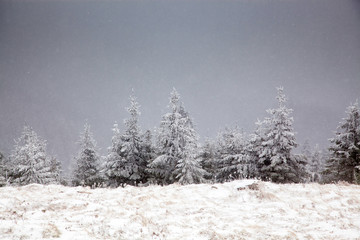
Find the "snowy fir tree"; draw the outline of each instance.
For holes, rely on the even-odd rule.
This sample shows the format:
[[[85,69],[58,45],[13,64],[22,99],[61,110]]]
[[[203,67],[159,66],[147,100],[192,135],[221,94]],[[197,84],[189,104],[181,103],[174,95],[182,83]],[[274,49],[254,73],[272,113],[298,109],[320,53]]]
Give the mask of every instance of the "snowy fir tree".
[[[80,147],[79,151],[77,155],[74,159],[76,163],[72,178],[72,185],[77,186],[88,186],[93,187],[100,184],[102,179],[100,175],[100,159],[95,141],[89,125],[87,122],[84,126],[84,131],[80,135],[80,139],[78,143]]]
[[[255,122],[256,128],[256,129],[253,133],[249,135],[249,139],[247,147],[247,150],[250,161],[256,166],[252,169],[254,170],[251,176],[255,178],[261,178],[260,172],[259,155],[262,153],[263,149],[263,145],[262,145],[265,140],[266,133],[268,130],[264,123],[266,121],[260,121],[259,119]]]
[[[260,145],[256,146],[258,153],[258,164],[259,177],[264,180],[270,180],[274,182],[279,182],[283,183],[288,182],[298,182],[302,180],[301,175],[304,171],[304,163],[297,158],[294,158],[291,153],[292,149],[296,147],[295,134],[293,128],[293,118],[290,116],[293,110],[286,107],[286,99],[282,87],[278,87],[278,94],[276,98],[278,101],[278,108],[266,110],[270,116],[264,119],[266,120],[258,123],[260,126],[262,136],[258,138],[262,140]]]
[[[149,132],[144,135],[142,135],[139,125],[138,120],[140,113],[138,104],[135,97],[131,95],[130,100],[131,104],[127,110],[130,114],[130,118],[124,120],[126,130],[122,135],[116,125],[114,129],[113,145],[110,151],[110,153],[107,159],[106,172],[111,184],[117,186],[126,184],[137,185],[148,181],[147,165],[151,157],[151,136]]]
[[[204,144],[201,148],[200,153],[200,159],[201,167],[207,172],[204,176],[205,179],[210,182],[215,182],[216,180],[216,175],[218,168],[218,160],[217,162],[218,157],[218,153],[219,151],[217,147],[216,143],[209,139],[206,139]]]
[[[322,180],[322,176],[321,173],[323,172],[324,164],[324,160],[322,151],[320,149],[318,144],[316,144],[313,150],[308,157],[307,168],[308,173],[309,173],[311,183],[312,182],[319,182]]]
[[[53,169],[53,161],[57,161],[56,159],[51,157],[47,155],[46,150],[46,141],[41,139],[30,126],[25,126],[22,133],[21,137],[16,141],[15,148],[10,158],[13,166],[11,176],[13,182],[20,185],[24,185],[34,183],[46,184],[53,183],[59,183],[59,168]],[[57,167],[60,164],[56,163]]]
[[[8,175],[7,165],[4,155],[0,152],[0,187],[5,186],[7,183],[7,173]]]
[[[248,140],[245,134],[236,127],[232,129],[227,128],[220,134],[217,141],[218,147],[217,167],[218,167],[216,174],[216,182],[222,182],[237,179],[248,178],[253,176],[254,170],[255,165],[253,163],[248,151]]]
[[[158,130],[157,143],[158,156],[150,165],[150,171],[159,184],[171,184],[175,182],[179,182],[183,184],[199,183],[203,181],[205,172],[201,167],[198,157],[198,137],[193,127],[193,124],[188,114],[180,101],[180,96],[175,89],[171,92],[170,103],[171,112],[164,115]]]
[[[358,169],[360,165],[360,111],[358,101],[348,107],[346,112],[347,116],[343,120],[338,127],[334,138],[330,139],[332,145],[329,149],[331,155],[327,162],[326,171],[325,173],[331,177],[327,177],[335,181],[341,180],[346,181],[352,183],[360,184],[360,178],[359,174]]]
[[[146,183],[145,181],[143,182],[147,184],[156,183],[156,180],[149,169],[149,164],[150,164],[152,160],[156,158],[156,151],[152,141],[152,134],[150,130],[146,130],[141,136],[142,142],[142,152],[141,154],[146,161],[147,165],[146,164],[145,174],[147,181]]]
[[[116,187],[121,186],[119,185],[124,185],[126,181],[126,178],[123,178],[124,175],[128,177],[127,170],[124,166],[126,165],[122,162],[125,160],[121,157],[121,151],[122,147],[121,136],[119,128],[117,123],[115,123],[113,129],[112,145],[109,149],[109,153],[106,157],[106,163],[103,170],[104,172],[105,177],[109,186]]]
[[[62,173],[61,163],[58,161],[56,157],[52,156],[50,156],[49,159],[50,171],[52,175],[52,183],[61,183],[61,185],[63,180],[64,180],[61,175]]]
[[[302,146],[301,153],[307,161],[308,160],[311,158],[312,154],[312,153],[309,141],[310,140],[306,139],[303,144]]]

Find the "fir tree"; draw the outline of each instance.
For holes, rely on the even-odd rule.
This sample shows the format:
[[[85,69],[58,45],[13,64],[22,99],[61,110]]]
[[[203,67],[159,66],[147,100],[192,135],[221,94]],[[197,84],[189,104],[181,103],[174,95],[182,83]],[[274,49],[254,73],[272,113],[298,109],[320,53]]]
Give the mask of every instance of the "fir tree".
[[[7,166],[6,161],[4,156],[0,151],[0,187],[5,186],[7,183]]]
[[[158,156],[150,165],[150,171],[160,184],[169,184],[180,181],[183,184],[198,183],[203,181],[204,169],[203,171],[198,160],[198,137],[193,127],[193,124],[188,114],[180,101],[180,97],[175,89],[171,92],[170,103],[171,112],[164,115],[161,122],[157,138],[157,144]]]
[[[261,146],[257,146],[258,154],[258,169],[261,179],[266,180],[270,180],[276,182],[298,182],[302,180],[301,175],[304,171],[303,161],[292,156],[291,152],[297,145],[295,140],[295,136],[292,125],[294,119],[290,116],[293,110],[286,107],[286,99],[282,87],[277,88],[278,92],[277,98],[278,102],[278,108],[266,110],[270,116],[260,123],[261,134],[260,139],[262,139]]]
[[[129,172],[125,167],[124,160],[121,156],[122,144],[120,131],[117,123],[115,123],[113,129],[112,145],[109,149],[109,153],[106,157],[106,163],[103,171],[106,178],[108,182],[108,185],[113,187],[117,187],[125,184],[126,180],[129,176],[128,172]]]
[[[47,155],[46,150],[46,141],[42,140],[29,126],[25,126],[21,136],[16,142],[15,147],[11,156],[12,165],[14,166],[12,170],[11,177],[13,182],[20,185],[24,185],[34,183],[46,184],[51,183],[58,183],[59,169],[52,169],[52,162],[54,159]]]
[[[237,128],[231,129],[226,128],[222,133],[218,139],[218,149],[219,149],[217,162],[218,170],[216,176],[216,181],[222,182],[236,179],[249,178],[253,176],[254,170],[254,165],[250,157],[248,149],[248,140],[244,133]]]
[[[147,180],[146,184],[156,183],[156,179],[155,176],[153,176],[150,169],[149,170],[149,165],[156,157],[156,153],[155,148],[152,141],[152,134],[150,130],[146,130],[141,136],[143,145],[142,149],[142,153],[141,153],[144,159],[146,159],[147,164],[146,167],[145,172],[145,176]]]
[[[130,118],[124,120],[126,131],[121,135],[117,127],[115,129],[115,134],[113,138],[113,146],[108,158],[107,173],[109,178],[118,185],[130,184],[131,185],[136,185],[147,182],[148,178],[147,165],[152,155],[151,150],[151,136],[148,131],[144,136],[141,132],[138,121],[140,115],[139,106],[134,96],[129,97],[131,104],[127,110],[130,114]]]
[[[331,154],[329,160],[327,161],[326,174],[331,176],[329,178],[335,181],[341,180],[346,181],[351,183],[355,183],[360,184],[359,180],[358,169],[360,165],[360,112],[358,102],[357,100],[353,105],[349,106],[346,111],[347,117],[343,119],[338,128],[334,138],[330,139],[332,145],[329,149]]]
[[[197,159],[198,157],[196,148],[190,144],[185,145],[185,150],[183,156],[178,160],[174,173],[176,175],[176,179],[179,183],[184,185],[186,184],[201,183],[205,181],[204,179],[204,175],[206,175],[206,172],[201,166]]]
[[[268,130],[265,125],[264,122],[266,121],[260,121],[259,119],[255,122],[256,128],[256,129],[253,134],[249,134],[249,141],[247,146],[248,154],[250,160],[254,165],[254,166],[252,174],[251,174],[253,178],[261,178],[260,172],[259,156],[262,152],[263,150],[263,146],[262,144],[265,140],[266,133]]]
[[[323,154],[318,145],[319,144],[316,144],[312,152],[308,158],[308,172],[310,176],[310,181],[313,182],[320,182],[322,179],[321,173],[322,173],[324,169],[322,168],[324,167],[323,160]]]
[[[96,185],[100,184],[101,180],[100,173],[100,159],[96,145],[96,142],[93,137],[89,124],[85,123],[84,127],[84,131],[80,135],[80,141],[79,139],[80,150],[75,158],[76,164],[73,174],[72,183],[75,186],[88,186],[92,187]]]
[[[218,150],[215,143],[210,140],[211,139],[206,139],[204,144],[201,149],[200,155],[201,163],[201,167],[207,172],[204,176],[205,179],[209,181],[214,182],[216,181],[216,175],[218,168],[218,160],[217,162],[218,156]]]
[[[310,144],[308,139],[306,139],[302,147],[301,153],[304,157],[305,158],[308,160],[311,158],[312,154]]]
[[[140,115],[139,106],[134,96],[130,96],[131,105],[127,109],[131,117],[124,121],[126,129],[124,134],[121,136],[122,142],[121,156],[125,159],[125,168],[129,170],[127,182],[129,184],[135,185],[147,182],[147,175],[146,171],[148,160],[145,155],[144,150],[144,144],[141,131],[138,123],[138,119]]]

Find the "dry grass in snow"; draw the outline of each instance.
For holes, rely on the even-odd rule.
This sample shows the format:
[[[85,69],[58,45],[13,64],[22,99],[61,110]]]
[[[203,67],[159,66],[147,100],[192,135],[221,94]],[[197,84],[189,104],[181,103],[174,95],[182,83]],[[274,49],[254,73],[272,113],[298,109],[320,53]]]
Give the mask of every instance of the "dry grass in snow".
[[[310,184],[290,184],[280,185],[249,180],[244,180],[221,184],[182,185],[139,187],[129,187],[114,189],[93,189],[79,187],[75,188],[54,185],[44,186],[35,184],[22,187],[10,187],[0,188],[0,239],[162,239],[337,239],[360,239],[360,186],[345,184],[328,185]]]

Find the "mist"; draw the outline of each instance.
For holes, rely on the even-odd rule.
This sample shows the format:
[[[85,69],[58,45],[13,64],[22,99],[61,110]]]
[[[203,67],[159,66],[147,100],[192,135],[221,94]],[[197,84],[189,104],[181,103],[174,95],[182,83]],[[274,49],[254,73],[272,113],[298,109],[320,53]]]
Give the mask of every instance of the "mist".
[[[48,141],[48,150],[62,162],[65,168],[70,164],[77,149],[76,142],[85,122],[89,123],[103,155],[111,144],[112,126],[116,120],[123,129],[123,119],[128,117],[126,110],[132,89],[141,106],[140,122],[143,130],[152,129],[159,125],[162,115],[167,112],[169,94],[173,87],[177,89],[195,124],[202,141],[206,138],[215,138],[219,130],[227,126],[238,126],[250,134],[255,128],[255,121],[266,116],[266,109],[276,107],[276,87],[283,86],[288,100],[288,106],[294,109],[294,126],[298,143],[302,143],[308,138],[312,144],[318,143],[323,149],[329,145],[328,138],[332,137],[347,107],[360,96],[360,2],[347,0],[339,1],[294,0],[280,1],[247,0],[229,1],[179,1],[23,1],[0,1],[0,151],[9,154],[25,123],[30,125],[42,137]]]

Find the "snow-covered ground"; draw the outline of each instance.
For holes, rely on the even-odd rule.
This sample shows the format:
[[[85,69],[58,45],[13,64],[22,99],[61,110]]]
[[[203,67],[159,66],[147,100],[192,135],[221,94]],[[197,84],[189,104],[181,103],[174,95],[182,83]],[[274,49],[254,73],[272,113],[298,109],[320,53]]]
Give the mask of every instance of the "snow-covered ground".
[[[360,239],[360,186],[342,183],[336,185],[296,184],[280,185],[248,180],[213,185],[207,184],[182,186],[178,185],[141,187],[129,187],[114,189],[93,189],[78,187],[74,188],[54,185],[46,186],[34,184],[22,187],[8,187],[0,188],[0,239],[115,239]]]

